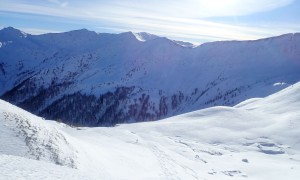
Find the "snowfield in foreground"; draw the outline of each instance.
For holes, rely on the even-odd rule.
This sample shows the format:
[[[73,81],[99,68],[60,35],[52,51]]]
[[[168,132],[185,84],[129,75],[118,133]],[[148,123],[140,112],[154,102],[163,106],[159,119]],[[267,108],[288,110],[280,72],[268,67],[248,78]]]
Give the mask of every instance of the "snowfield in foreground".
[[[300,179],[300,82],[270,96],[260,99],[251,99],[232,107],[215,107],[189,113],[159,121],[122,125],[111,128],[74,128],[52,121],[45,121],[40,118],[3,101],[0,101],[0,179],[141,179],[245,179],[283,179],[296,180]]]

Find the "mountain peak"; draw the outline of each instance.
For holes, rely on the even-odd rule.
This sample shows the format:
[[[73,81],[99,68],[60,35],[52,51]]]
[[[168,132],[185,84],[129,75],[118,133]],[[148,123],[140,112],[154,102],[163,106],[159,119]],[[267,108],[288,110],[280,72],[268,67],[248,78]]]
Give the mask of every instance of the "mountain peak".
[[[137,40],[133,32],[129,31],[128,32],[124,32],[117,35],[116,37],[120,38],[124,40],[136,41]]]
[[[86,34],[92,35],[96,35],[98,34],[94,31],[91,31],[87,29],[83,28],[85,29],[82,29],[74,30],[66,32],[67,34],[78,35],[78,36],[83,35],[88,35]]]
[[[9,26],[7,27],[6,27],[0,30],[3,31],[21,31],[13,27]]]
[[[133,34],[136,38],[138,40],[144,42],[152,40],[159,38],[160,38],[159,36],[155,35],[145,32],[141,32],[137,33],[133,33]]]
[[[6,40],[11,40],[17,38],[22,38],[27,37],[27,34],[26,33],[12,27],[7,27],[0,30],[1,39],[2,38],[4,38]]]

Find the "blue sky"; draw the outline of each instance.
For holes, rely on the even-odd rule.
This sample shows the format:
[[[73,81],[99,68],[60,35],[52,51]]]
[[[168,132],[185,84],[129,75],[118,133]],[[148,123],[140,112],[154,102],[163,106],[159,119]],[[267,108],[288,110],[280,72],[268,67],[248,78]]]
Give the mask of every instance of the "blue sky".
[[[87,1],[79,0],[0,0],[0,27],[12,26],[32,34],[38,34],[50,32],[60,32],[84,28],[98,32],[103,32],[116,33],[128,31],[139,32],[147,32],[167,37],[178,40],[182,40],[197,43],[222,40],[250,40],[273,36],[288,33],[300,32],[300,0],[150,0],[91,0]]]

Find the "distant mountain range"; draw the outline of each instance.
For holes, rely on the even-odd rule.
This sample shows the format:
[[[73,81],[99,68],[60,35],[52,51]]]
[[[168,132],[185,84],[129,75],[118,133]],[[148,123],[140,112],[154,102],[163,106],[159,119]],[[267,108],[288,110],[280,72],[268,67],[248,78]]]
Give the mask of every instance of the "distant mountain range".
[[[290,34],[253,41],[227,41],[206,43],[196,47],[189,43],[175,41],[146,33],[137,33],[127,32],[119,34],[97,33],[84,29],[61,33],[52,33],[40,35],[31,35],[9,27],[0,30],[0,98],[18,106],[37,115],[74,125],[83,126],[110,126],[119,123],[126,123],[156,120],[208,107],[220,105],[232,106],[246,99],[254,97],[263,97],[278,91],[300,80],[300,33]]]

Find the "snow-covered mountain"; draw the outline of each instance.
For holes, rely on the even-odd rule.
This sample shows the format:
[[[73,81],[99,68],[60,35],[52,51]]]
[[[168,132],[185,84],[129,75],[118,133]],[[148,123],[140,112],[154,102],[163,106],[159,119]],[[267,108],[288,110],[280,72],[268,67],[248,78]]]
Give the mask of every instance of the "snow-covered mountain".
[[[300,174],[300,143],[299,139],[300,129],[300,82],[273,95],[263,98],[250,99],[239,104],[234,107],[214,107],[181,115],[158,121],[120,125],[115,127],[75,128],[53,121],[46,121],[0,99],[0,179],[118,179],[143,179],[182,179],[189,180],[198,179],[217,180],[247,179],[252,180],[279,179],[299,180]]]
[[[41,35],[30,35],[10,27],[0,30],[0,94],[1,98],[33,113],[47,118],[62,121],[69,124],[90,126],[113,125],[117,123],[156,120],[203,108],[219,105],[233,106],[246,99],[253,97],[263,97],[280,90],[300,80],[300,34],[290,34],[254,41],[231,41],[207,43],[196,47],[189,46],[185,43],[174,41],[146,33],[133,33],[129,32],[117,34],[96,33],[85,29],[61,33],[53,33]]]

